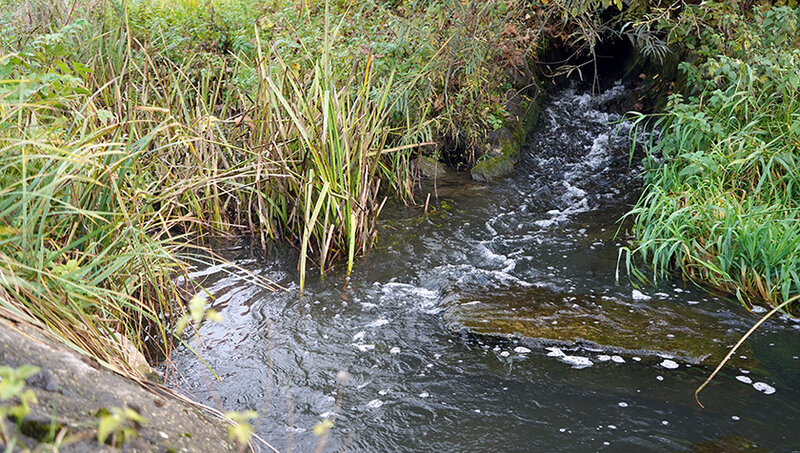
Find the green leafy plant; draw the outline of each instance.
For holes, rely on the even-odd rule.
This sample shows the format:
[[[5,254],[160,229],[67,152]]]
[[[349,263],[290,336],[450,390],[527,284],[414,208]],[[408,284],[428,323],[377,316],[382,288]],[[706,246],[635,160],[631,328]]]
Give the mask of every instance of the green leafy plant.
[[[239,445],[240,451],[243,451],[245,446],[247,446],[253,434],[252,426],[247,421],[257,418],[258,414],[254,411],[250,410],[248,411],[234,411],[226,413],[225,417],[232,422],[232,425],[228,427],[228,435],[230,440],[235,442]]]
[[[757,11],[753,22],[728,21],[739,24],[728,32],[740,37],[742,45],[728,48],[727,54],[705,55],[695,63],[681,65],[692,84],[694,96],[674,95],[657,125],[663,137],[647,149],[645,191],[630,215],[634,217],[633,231],[637,238],[632,248],[623,249],[628,270],[643,280],[645,276],[634,264],[638,257],[652,268],[651,280],[666,277],[675,269],[694,281],[736,294],[744,302],[763,299],[775,307],[800,292],[800,125],[800,77],[796,71],[800,61],[800,44],[796,32],[800,11],[775,7],[763,13]],[[760,47],[763,52],[753,53],[748,50],[752,46]]]
[[[110,411],[106,411],[98,416],[99,420],[98,425],[97,437],[99,444],[107,443],[113,446],[120,447],[130,438],[138,435],[137,431],[140,426],[146,424],[147,420],[136,411],[130,408],[123,408],[113,407]]]
[[[39,372],[39,367],[24,365],[18,368],[13,368],[6,366],[0,366],[0,438],[7,447],[13,449],[17,441],[15,433],[7,425],[9,418],[19,424],[30,412],[30,406],[38,402],[34,393],[31,389],[25,390],[25,380]]]

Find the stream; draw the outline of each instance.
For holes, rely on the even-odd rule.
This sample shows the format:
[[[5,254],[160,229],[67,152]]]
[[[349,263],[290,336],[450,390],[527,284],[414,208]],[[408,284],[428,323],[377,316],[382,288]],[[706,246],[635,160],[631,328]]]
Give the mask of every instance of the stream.
[[[280,244],[265,252],[243,240],[217,250],[239,267],[216,266],[191,273],[213,295],[212,306],[225,317],[222,323],[206,323],[187,342],[219,376],[219,381],[185,345],[173,352],[167,372],[170,383],[204,403],[229,411],[257,410],[254,431],[281,451],[314,451],[321,441],[325,451],[399,452],[668,451],[800,451],[800,359],[800,324],[781,316],[766,322],[700,396],[704,409],[695,402],[694,391],[716,367],[717,360],[693,361],[657,351],[672,340],[694,340],[719,358],[759,318],[737,302],[714,296],[680,280],[634,289],[624,274],[616,281],[618,248],[626,242],[618,221],[641,192],[639,169],[629,165],[629,136],[621,114],[631,107],[631,91],[617,83],[594,96],[574,86],[555,90],[544,103],[540,122],[524,149],[515,176],[494,184],[478,184],[457,175],[421,189],[434,194],[428,214],[418,208],[388,207],[381,218],[378,246],[358,260],[349,281],[338,267],[319,280],[310,270],[305,295],[298,295],[297,252]],[[526,343],[509,336],[470,331],[470,322],[452,323],[452,307],[491,304],[494,321],[524,317],[524,310],[556,300],[578,311],[592,304],[594,323],[617,322],[610,332],[646,319],[678,333],[648,339],[648,346],[607,351],[580,344],[560,346]],[[290,290],[276,293],[253,283],[253,274],[276,282]],[[328,437],[318,437],[313,428],[326,418],[335,422]],[[558,309],[546,320],[553,325],[566,322]],[[459,316],[476,316],[475,323],[486,323],[488,317],[461,311]],[[615,313],[633,313],[627,321]]]

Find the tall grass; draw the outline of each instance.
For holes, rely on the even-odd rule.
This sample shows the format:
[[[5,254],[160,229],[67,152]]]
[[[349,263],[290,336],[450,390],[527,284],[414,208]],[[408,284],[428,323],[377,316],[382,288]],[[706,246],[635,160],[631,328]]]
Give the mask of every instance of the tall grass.
[[[146,338],[158,357],[174,342],[170,328],[184,295],[173,279],[185,269],[190,237],[236,230],[263,196],[254,180],[279,178],[269,157],[228,140],[238,126],[225,118],[233,104],[222,89],[225,80],[208,75],[197,80],[188,78],[186,68],[163,59],[129,37],[126,27],[102,32],[86,21],[78,21],[51,34],[40,35],[23,51],[0,56],[0,65],[8,76],[0,81],[0,306],[5,316],[31,323],[82,351],[121,371],[138,374],[129,346],[142,349]]]
[[[634,232],[638,240],[627,252],[627,268],[641,278],[647,277],[635,267],[635,257],[651,266],[653,281],[677,268],[688,278],[735,294],[743,301],[764,300],[775,307],[800,292],[800,78],[797,69],[800,64],[800,46],[794,33],[800,20],[800,10],[774,8],[758,18],[745,35],[753,44],[766,51],[759,54],[718,55],[695,67],[683,64],[698,93],[687,99],[675,94],[658,125],[664,137],[649,149],[646,186],[642,197],[629,215],[635,216]]]
[[[24,82],[0,96],[2,134],[0,138],[0,299],[0,309],[6,317],[27,322],[61,338],[77,350],[87,353],[120,370],[136,373],[122,334],[136,347],[142,347],[142,332],[147,331],[163,345],[169,344],[163,316],[170,313],[176,293],[171,277],[183,267],[177,257],[177,241],[159,235],[158,219],[144,209],[139,198],[148,195],[136,189],[135,159],[142,153],[118,141],[95,142],[98,135],[112,132],[101,128],[89,134],[69,137],[54,133],[53,126],[37,126],[40,112],[47,116],[49,105],[19,101]],[[5,80],[1,82],[5,86],[14,82]],[[156,129],[145,140],[158,133]]]
[[[385,198],[380,186],[409,199],[412,193],[411,159],[417,144],[390,144],[399,134],[390,125],[399,93],[391,75],[379,80],[371,52],[351,65],[333,64],[331,46],[341,25],[326,27],[322,49],[309,50],[310,72],[288,64],[272,46],[254,45],[255,55],[211,62],[188,54],[177,61],[163,50],[135,37],[125,6],[101,11],[87,20],[78,18],[32,39],[20,49],[0,55],[0,164],[0,307],[4,316],[33,324],[120,371],[138,374],[129,346],[143,349],[145,338],[164,354],[175,340],[171,327],[181,313],[185,289],[177,286],[175,277],[186,269],[188,252],[204,234],[251,233],[265,241],[285,236],[300,248],[301,288],[311,260],[323,271],[345,256],[351,271],[355,257],[374,242],[376,220]],[[405,129],[415,133],[420,124],[407,119]],[[246,74],[252,84],[240,82]]]
[[[258,132],[262,140],[269,140],[268,152],[274,161],[282,163],[282,170],[289,176],[279,182],[274,198],[268,200],[274,206],[280,206],[279,216],[287,233],[298,239],[301,246],[300,265],[301,289],[304,285],[307,257],[313,254],[321,271],[340,257],[346,257],[348,274],[352,268],[355,255],[366,251],[375,238],[375,222],[383,204],[379,189],[382,181],[387,181],[398,195],[412,197],[411,159],[418,146],[410,145],[387,148],[391,131],[389,124],[393,83],[391,76],[380,85],[376,84],[371,53],[355,64],[348,76],[335,75],[329,43],[337,38],[339,27],[326,26],[324,48],[319,59],[315,60],[311,73],[301,80],[278,54],[271,52],[265,56],[259,41],[259,66],[260,82],[256,104],[264,107],[255,111],[261,128]]]

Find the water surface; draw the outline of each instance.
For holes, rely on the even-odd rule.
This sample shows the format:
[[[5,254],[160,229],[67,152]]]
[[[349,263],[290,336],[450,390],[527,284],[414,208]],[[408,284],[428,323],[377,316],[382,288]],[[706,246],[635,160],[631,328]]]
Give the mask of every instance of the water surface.
[[[627,238],[616,235],[618,220],[639,194],[638,168],[629,166],[627,129],[620,116],[630,102],[629,93],[618,84],[595,97],[570,87],[551,94],[514,178],[487,186],[456,178],[437,187],[438,199],[426,215],[415,209],[395,207],[383,215],[379,245],[357,263],[349,281],[336,269],[321,280],[310,278],[304,297],[297,293],[296,253],[278,245],[264,254],[242,242],[220,251],[244,269],[282,284],[289,292],[274,293],[253,284],[234,268],[202,270],[195,275],[204,282],[225,322],[205,325],[187,341],[219,375],[221,382],[185,347],[172,354],[171,382],[200,400],[227,410],[256,410],[255,431],[282,451],[313,451],[320,440],[311,430],[324,418],[335,420],[325,451],[410,452],[491,451],[690,451],[697,442],[721,440],[736,445],[757,445],[773,452],[799,450],[800,372],[798,324],[782,318],[767,323],[748,344],[747,355],[725,369],[701,396],[705,410],[694,401],[693,392],[714,367],[677,361],[677,369],[631,355],[610,356],[582,349],[565,353],[588,359],[591,365],[580,368],[545,349],[525,350],[513,342],[485,340],[449,330],[441,313],[464,293],[498,295],[529,286],[584,300],[589,295],[619,302],[647,304],[656,314],[693,313],[714,320],[734,333],[746,331],[757,317],[735,303],[718,299],[679,281],[640,290],[648,299],[642,299],[625,280],[615,283],[618,247]]]

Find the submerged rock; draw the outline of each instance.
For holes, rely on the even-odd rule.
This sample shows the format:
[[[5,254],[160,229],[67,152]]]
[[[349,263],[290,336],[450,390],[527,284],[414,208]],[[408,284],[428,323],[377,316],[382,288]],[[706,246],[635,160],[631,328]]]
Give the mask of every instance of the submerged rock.
[[[512,289],[498,294],[460,294],[452,299],[444,311],[444,318],[449,330],[478,336],[515,340],[528,347],[582,348],[607,354],[620,354],[655,357],[659,360],[674,359],[693,364],[697,364],[721,360],[739,336],[717,318],[696,308],[668,302],[622,300],[592,295],[575,295],[559,293],[536,287]]]
[[[414,160],[414,167],[419,173],[421,177],[428,179],[440,179],[448,176],[448,169],[446,164],[437,161],[437,160],[427,156],[421,155]]]
[[[122,451],[137,451],[212,452],[235,451],[235,446],[227,440],[227,424],[202,412],[198,408],[179,400],[167,392],[157,393],[157,386],[151,389],[104,368],[62,345],[45,338],[34,329],[13,325],[6,321],[0,321],[0,364],[14,368],[29,364],[38,367],[40,371],[27,379],[25,388],[33,391],[39,403],[31,404],[31,413],[22,421],[20,430],[16,432],[17,446],[34,450],[54,426],[56,435],[64,427],[68,432],[59,451],[91,451],[108,450],[109,446],[98,444],[97,430],[100,417],[117,409],[134,409],[147,423],[134,423],[135,435],[128,438],[122,446]],[[7,421],[7,426],[15,426]]]
[[[716,453],[720,452],[733,453],[745,452],[758,453],[765,453],[769,451],[739,434],[712,440],[705,440],[691,446],[691,453]]]

